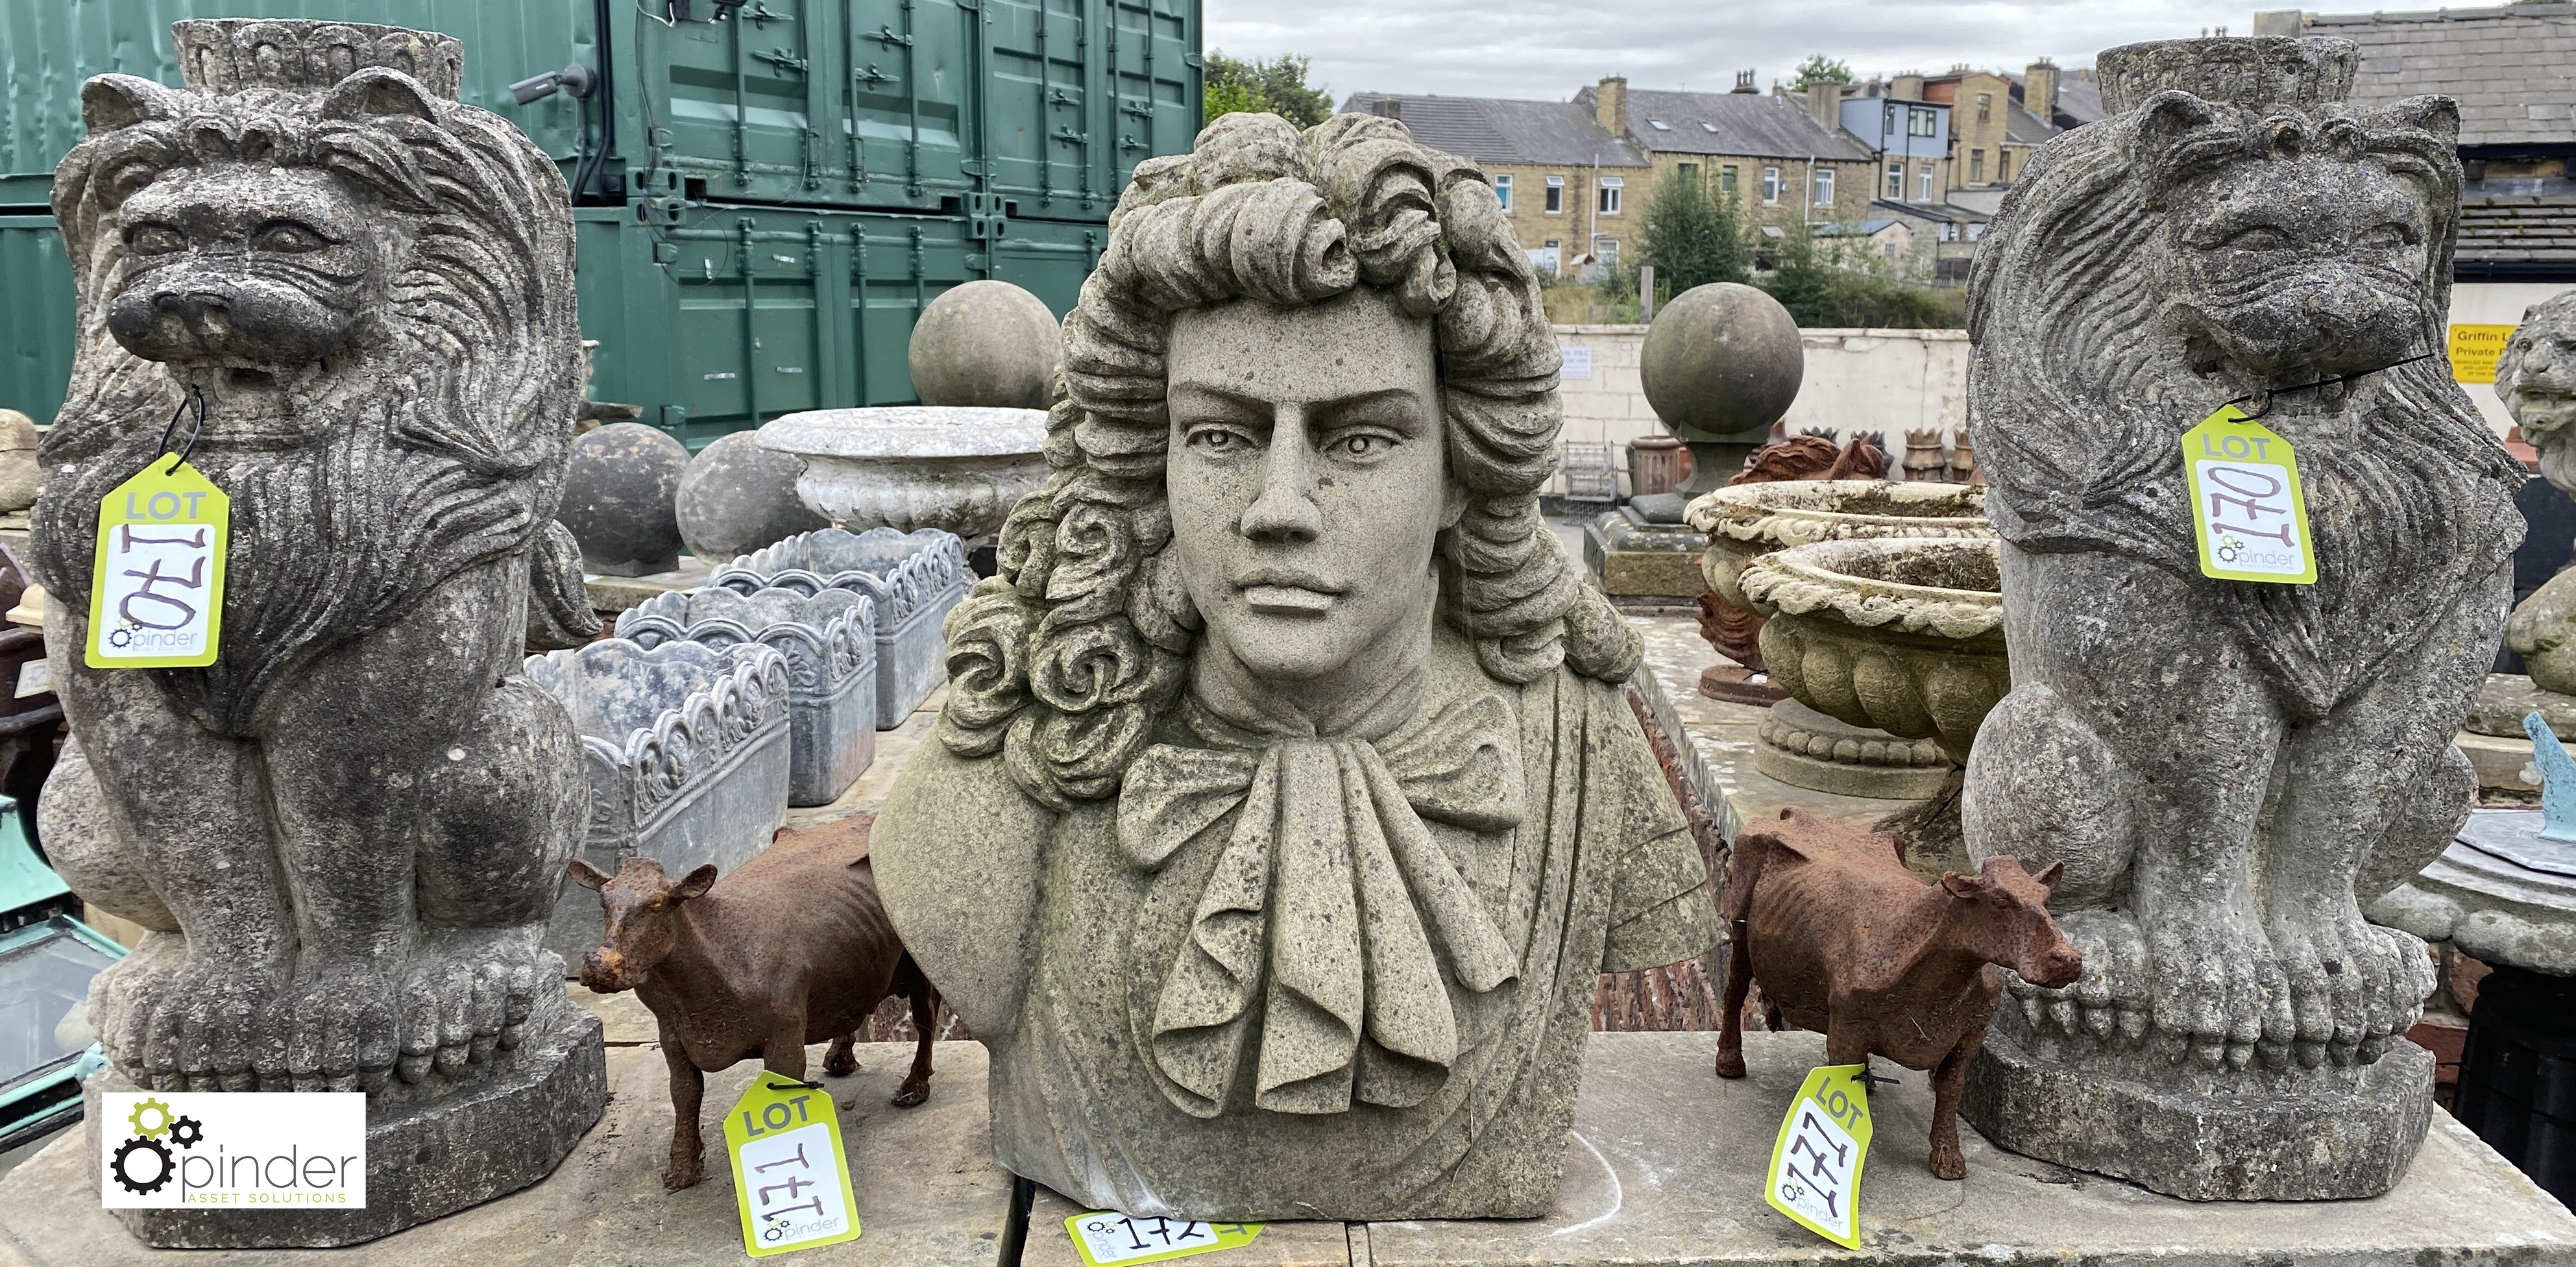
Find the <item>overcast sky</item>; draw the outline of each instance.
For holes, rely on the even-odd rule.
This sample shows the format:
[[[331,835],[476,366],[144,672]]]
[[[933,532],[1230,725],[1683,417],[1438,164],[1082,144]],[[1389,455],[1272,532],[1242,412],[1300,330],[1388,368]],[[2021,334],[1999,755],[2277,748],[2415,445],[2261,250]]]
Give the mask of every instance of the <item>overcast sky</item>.
[[[1337,103],[1353,90],[1561,99],[1606,75],[1624,74],[1636,88],[1724,91],[1740,69],[1752,68],[1765,91],[1810,53],[1823,52],[1848,62],[1860,78],[1912,70],[1940,72],[1960,63],[2015,71],[2042,54],[2069,68],[2090,64],[2099,49],[2139,40],[2191,36],[2222,25],[2237,35],[2251,34],[2252,4],[2204,0],[1205,0],[1206,47],[1239,57],[1299,53],[1313,59],[1311,82],[1330,87]],[[2275,0],[2260,7],[2298,7]]]

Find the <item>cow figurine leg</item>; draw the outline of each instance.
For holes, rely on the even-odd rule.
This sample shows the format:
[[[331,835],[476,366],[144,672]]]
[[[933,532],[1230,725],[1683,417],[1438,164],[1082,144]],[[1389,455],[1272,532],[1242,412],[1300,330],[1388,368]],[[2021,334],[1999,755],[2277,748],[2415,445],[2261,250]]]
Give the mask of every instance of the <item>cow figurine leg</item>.
[[[895,974],[894,990],[908,998],[917,1035],[916,1054],[911,1069],[892,1100],[896,1106],[910,1107],[926,1102],[929,1096],[936,1013],[939,1002],[937,993],[907,952],[902,958]]]
[[[823,1067],[826,1074],[835,1077],[846,1077],[856,1072],[859,1066],[854,1049],[858,1035],[854,1032],[834,1039],[826,1055]]]

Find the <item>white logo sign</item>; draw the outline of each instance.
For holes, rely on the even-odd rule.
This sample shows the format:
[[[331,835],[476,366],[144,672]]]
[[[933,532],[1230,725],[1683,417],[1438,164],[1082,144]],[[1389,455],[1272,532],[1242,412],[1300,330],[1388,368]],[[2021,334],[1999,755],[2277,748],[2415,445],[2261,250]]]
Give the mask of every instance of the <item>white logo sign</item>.
[[[1589,346],[1578,346],[1561,347],[1562,366],[1560,376],[1561,380],[1588,380],[1592,378],[1593,360],[1593,351]]]
[[[250,1208],[326,1207],[356,1209],[365,1208],[365,1096],[361,1093],[214,1093],[134,1092],[103,1094],[99,1132],[102,1206],[109,1208],[165,1208],[219,1206]]]

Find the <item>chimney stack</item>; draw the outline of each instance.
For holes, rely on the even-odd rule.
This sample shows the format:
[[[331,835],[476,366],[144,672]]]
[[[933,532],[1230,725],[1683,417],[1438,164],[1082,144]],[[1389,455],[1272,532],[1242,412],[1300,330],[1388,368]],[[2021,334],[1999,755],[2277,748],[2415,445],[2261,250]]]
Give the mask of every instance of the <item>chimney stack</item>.
[[[1614,76],[1601,79],[1598,84],[1595,105],[1596,117],[1601,126],[1617,137],[1625,137],[1627,133],[1627,82],[1624,77]]]
[[[1730,94],[1760,95],[1755,83],[1756,71],[1752,69],[1744,69],[1737,72],[1735,85]]]
[[[2050,59],[2043,57],[2027,66],[2024,88],[2024,106],[2031,113],[2043,121],[2053,123],[2055,119],[2059,85],[2059,71]]]
[[[1819,82],[1810,85],[1806,93],[1806,105],[1808,113],[1828,129],[1838,128],[1841,101],[1844,85],[1839,83]]]
[[[1907,101],[1919,101],[1923,99],[1924,81],[1925,77],[1919,73],[1909,72],[1893,77],[1890,94],[1896,99]]]
[[[2307,14],[2302,10],[2259,11],[2255,13],[2253,34],[2258,37],[2269,36],[2281,36],[2296,37],[2306,34]]]

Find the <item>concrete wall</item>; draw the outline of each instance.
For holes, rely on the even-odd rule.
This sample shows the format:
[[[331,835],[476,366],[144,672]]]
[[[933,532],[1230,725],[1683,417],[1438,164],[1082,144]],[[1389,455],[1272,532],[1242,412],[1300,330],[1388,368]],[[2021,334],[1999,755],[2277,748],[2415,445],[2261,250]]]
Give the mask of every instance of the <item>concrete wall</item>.
[[[1792,434],[1823,427],[1840,436],[1858,432],[1881,432],[1892,454],[1901,454],[1907,429],[1939,428],[1948,436],[1964,426],[1969,345],[1964,330],[1803,330],[1806,379],[1785,420]],[[1640,436],[1664,433],[1641,389],[1639,361],[1645,325],[1562,325],[1554,328],[1573,372],[1589,352],[1589,377],[1567,377],[1559,384],[1565,417],[1560,439],[1621,445]]]

